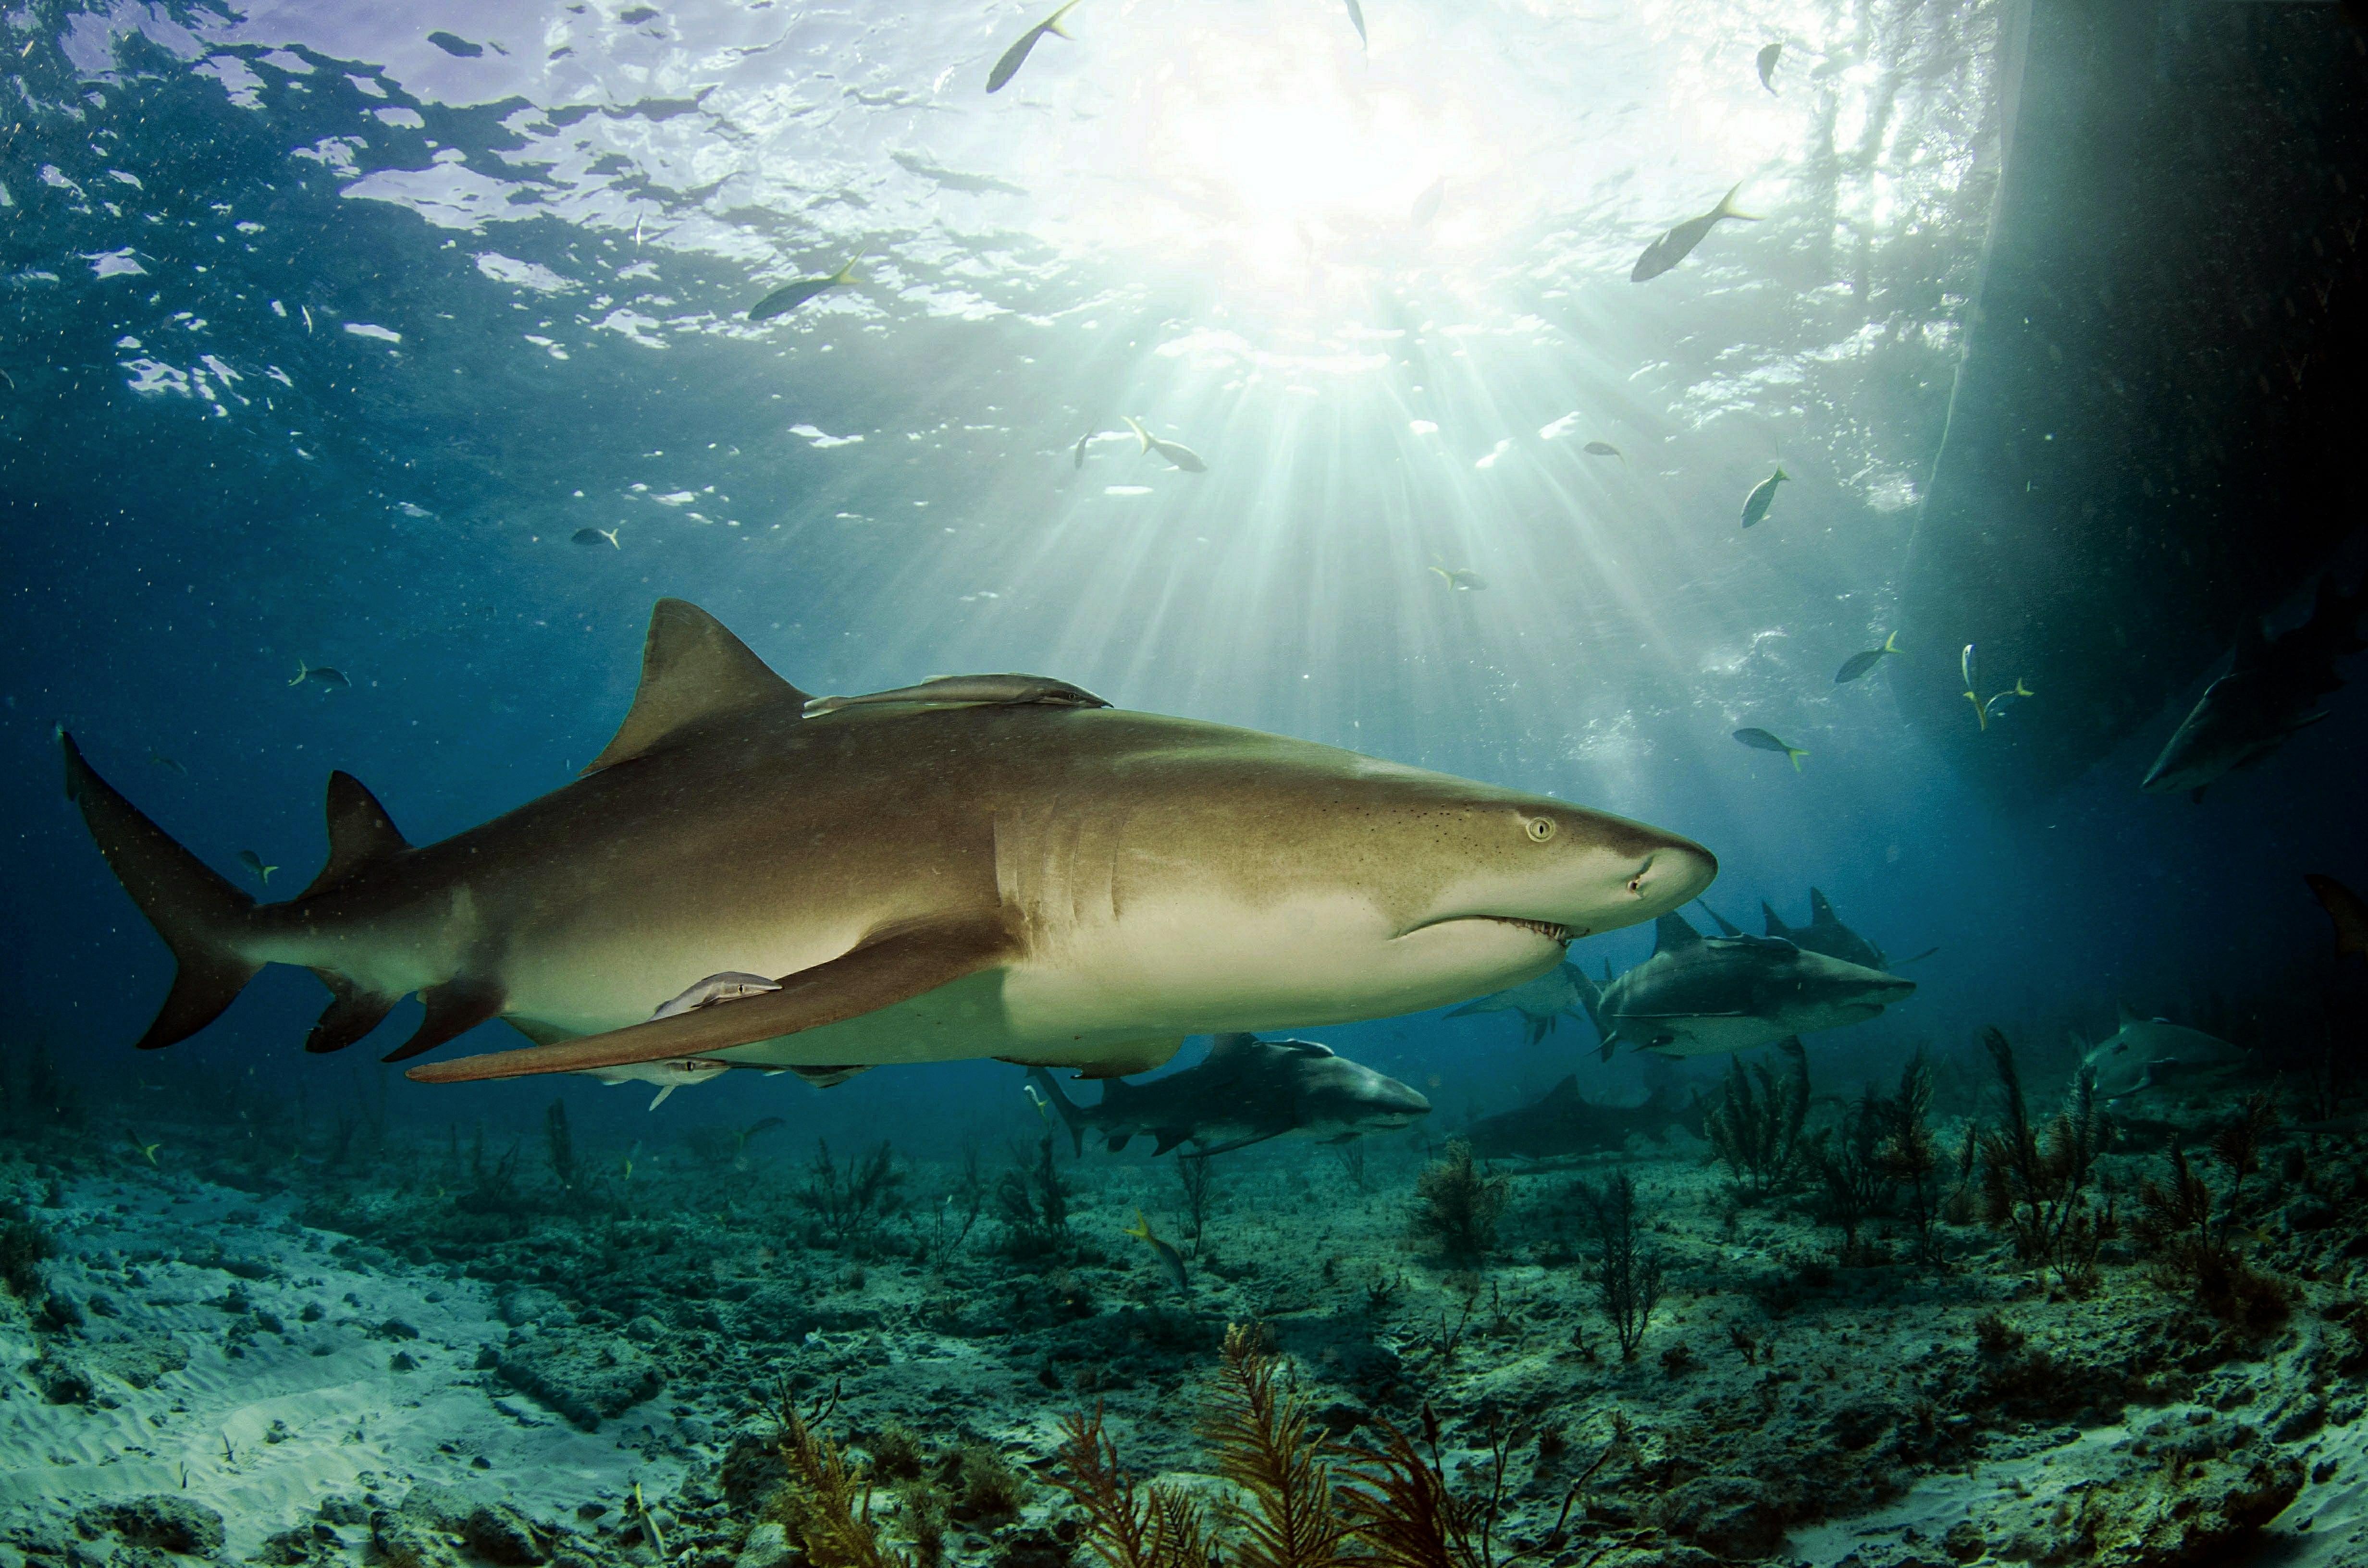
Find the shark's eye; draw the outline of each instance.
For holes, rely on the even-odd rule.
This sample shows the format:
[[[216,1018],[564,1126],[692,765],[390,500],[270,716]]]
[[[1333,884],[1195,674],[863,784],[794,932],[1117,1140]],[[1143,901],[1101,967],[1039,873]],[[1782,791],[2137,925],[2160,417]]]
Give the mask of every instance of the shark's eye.
[[[1529,819],[1526,825],[1528,835],[1533,841],[1542,843],[1551,838],[1555,831],[1555,824],[1550,819],[1541,817]]]

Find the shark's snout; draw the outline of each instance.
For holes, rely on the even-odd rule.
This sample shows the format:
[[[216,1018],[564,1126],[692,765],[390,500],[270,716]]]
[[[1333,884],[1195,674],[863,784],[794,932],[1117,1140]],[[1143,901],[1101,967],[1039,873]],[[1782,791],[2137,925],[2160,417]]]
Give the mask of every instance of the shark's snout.
[[[1707,890],[1717,875],[1717,860],[1706,848],[1686,840],[1673,840],[1644,856],[1627,886],[1646,910],[1641,918],[1656,918],[1660,914],[1681,907]]]

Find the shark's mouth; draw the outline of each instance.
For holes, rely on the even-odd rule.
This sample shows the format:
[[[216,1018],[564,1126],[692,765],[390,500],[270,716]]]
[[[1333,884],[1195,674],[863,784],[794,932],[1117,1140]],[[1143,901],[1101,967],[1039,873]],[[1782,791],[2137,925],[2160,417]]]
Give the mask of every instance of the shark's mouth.
[[[1573,938],[1574,934],[1568,927],[1556,924],[1517,917],[1487,916],[1491,920],[1537,933],[1558,944],[1567,945]]]

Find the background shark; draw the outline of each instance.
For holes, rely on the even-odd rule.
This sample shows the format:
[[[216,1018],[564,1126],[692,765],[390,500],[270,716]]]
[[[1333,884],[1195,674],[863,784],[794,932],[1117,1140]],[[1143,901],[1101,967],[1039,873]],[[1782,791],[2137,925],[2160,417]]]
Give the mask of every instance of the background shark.
[[[1809,891],[1812,920],[1804,926],[1789,926],[1767,903],[1762,904],[1766,936],[1789,940],[1804,949],[1871,969],[1886,970],[1894,967],[1882,948],[1841,922],[1827,897],[1814,885]],[[1901,963],[1916,962],[1939,949],[1930,948]],[[1740,934],[1722,920],[1718,921],[1727,936]]]
[[[1140,1085],[1106,1079],[1099,1103],[1087,1107],[1071,1100],[1042,1068],[1029,1074],[1059,1113],[1080,1153],[1088,1129],[1106,1138],[1110,1152],[1120,1152],[1137,1133],[1153,1136],[1156,1155],[1189,1141],[1201,1155],[1222,1153],[1292,1133],[1334,1143],[1366,1133],[1401,1130],[1430,1111],[1429,1099],[1406,1085],[1335,1053],[1320,1043],[1293,1040],[1267,1041],[1247,1033],[1217,1036],[1206,1060],[1194,1067]]]
[[[335,773],[328,787],[329,863],[295,900],[263,906],[203,865],[106,783],[62,733],[67,786],[97,843],[180,966],[142,1048],[165,1047],[211,1023],[266,963],[309,967],[333,994],[306,1046],[334,1051],[362,1038],[414,991],[426,1017],[390,1061],[418,1054],[497,1017],[541,1044],[411,1071],[433,1083],[597,1070],[705,1056],[750,1066],[844,1070],[882,1062],[995,1057],[1110,1075],[1156,1066],[1187,1034],[1351,1021],[1442,1006],[1544,973],[1575,937],[1645,920],[1697,894],[1716,872],[1706,850],[1666,832],[1553,801],[1266,733],[1090,705],[1064,683],[990,676],[1012,700],[861,702],[808,718],[809,700],[696,606],[662,599],[650,621],[638,694],[615,736],[577,781],[442,843],[413,847],[359,780]],[[652,1011],[731,972],[760,979],[712,988],[712,1003],[654,1019]]]
[[[1584,978],[1575,965],[1565,961],[1538,978],[1484,996],[1454,1009],[1446,1016],[1451,1017],[1508,1010],[1517,1012],[1522,1019],[1525,1044],[1540,1044],[1554,1030],[1563,1016],[1581,1014],[1583,1007],[1580,986]]]
[[[1589,1101],[1579,1091],[1576,1074],[1565,1076],[1542,1097],[1531,1104],[1474,1120],[1463,1131],[1475,1155],[1486,1158],[1508,1157],[1548,1158],[1623,1149],[1632,1134],[1653,1138],[1672,1125],[1693,1125],[1699,1131],[1699,1115],[1670,1082],[1656,1083],[1643,1103],[1622,1106]]]
[[[2205,789],[2229,772],[2256,766],[2282,745],[2291,734],[2328,716],[2320,700],[2344,684],[2335,672],[2336,659],[2368,649],[2360,633],[2360,621],[2368,609],[2368,580],[2346,596],[2328,576],[2322,578],[2308,621],[2273,639],[2266,638],[2259,617],[2246,618],[2228,673],[2212,683],[2179,727],[2140,784],[2148,792],[2187,791],[2199,801]]]
[[[2200,1073],[2239,1065],[2246,1060],[2242,1048],[2210,1034],[2157,1018],[2141,1018],[2124,1004],[2118,1006],[2117,1032],[2092,1047],[2084,1047],[2083,1064],[2094,1072],[2098,1095],[2108,1100],[2131,1096],[2174,1078],[2184,1079]]]
[[[1727,1053],[1750,1049],[1790,1036],[1867,1020],[1915,991],[1913,981],[1817,953],[1782,938],[1732,935],[1704,938],[1674,913],[1659,916],[1655,951],[1645,962],[1598,987],[1581,973],[1582,998],[1601,1036],[1603,1059],[1608,1061],[1618,1045],[1674,1056]]]

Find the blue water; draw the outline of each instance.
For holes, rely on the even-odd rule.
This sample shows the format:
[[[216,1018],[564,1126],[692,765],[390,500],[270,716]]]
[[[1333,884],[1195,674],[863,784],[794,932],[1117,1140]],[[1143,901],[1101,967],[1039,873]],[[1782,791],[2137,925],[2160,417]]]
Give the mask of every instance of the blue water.
[[[630,698],[643,620],[661,594],[700,603],[806,690],[870,691],[953,670],[1040,670],[1133,707],[1266,728],[1606,808],[1694,836],[1722,859],[1711,906],[1756,931],[1761,898],[1801,921],[1811,883],[1895,956],[1937,946],[1910,1004],[1811,1046],[1831,1083],[2003,1021],[2033,1041],[2275,987],[2328,940],[2302,871],[2368,884],[2358,813],[2368,722],[2356,700],[2199,806],[2135,789],[2192,693],[2071,790],[2012,803],[1973,793],[1903,724],[1884,675],[1837,688],[1833,668],[1883,637],[1966,324],[1998,153],[1992,7],[1646,5],[1585,17],[1480,5],[1427,16],[1372,3],[1369,54],[1334,8],[1090,3],[1001,96],[982,93],[985,66],[1031,15],[1006,5],[803,13],[772,4],[671,6],[634,22],[564,6],[91,6],[0,25],[21,84],[0,165],[6,321],[0,485],[9,611],[0,623],[11,1038],[46,1043],[104,1099],[160,1067],[128,1050],[164,992],[169,965],[60,794],[52,726],[67,724],[118,787],[227,876],[252,847],[291,892],[320,864],[325,773],[357,773],[416,843],[455,832],[562,783],[605,742]],[[1534,1050],[1502,1018],[1394,1020],[1316,1033],[1435,1094],[1446,1122],[1521,1100],[1565,1073],[1616,1089],[1578,1019]],[[882,1070],[829,1092],[775,1078],[757,1093],[799,1130],[868,1138],[892,1116],[946,1142],[1027,1115],[1008,1066]],[[277,970],[175,1060],[324,1096],[379,1093],[374,1045],[324,1062],[298,1051],[319,987]],[[399,1117],[528,1125],[549,1085],[427,1088],[393,1081]],[[1723,223],[1677,271],[1631,285],[1636,251],[1738,181],[1759,223]],[[641,1089],[566,1088],[603,1137],[710,1113],[689,1089],[652,1118]],[[856,283],[763,328],[742,315],[768,288],[862,255]],[[1205,476],[1141,455],[1122,415],[1204,455]],[[1759,528],[1736,528],[1742,495],[1780,460],[1793,478]],[[1643,958],[1648,931],[1576,947],[1590,971]],[[1747,724],[1809,748],[1802,770],[1729,738]],[[1790,40],[1772,95],[1750,68],[1767,37]],[[302,663],[345,671],[350,689],[290,685]]]

